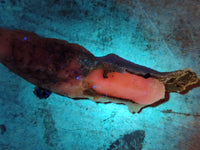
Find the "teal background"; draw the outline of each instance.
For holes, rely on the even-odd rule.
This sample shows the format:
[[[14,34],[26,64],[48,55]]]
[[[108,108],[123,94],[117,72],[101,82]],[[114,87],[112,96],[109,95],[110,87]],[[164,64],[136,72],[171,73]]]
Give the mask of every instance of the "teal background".
[[[23,149],[30,150],[83,150],[105,150],[109,149],[138,150],[200,150],[200,88],[196,88],[185,95],[180,95],[172,92],[168,101],[156,107],[150,107],[143,109],[141,113],[137,114],[130,114],[126,105],[108,104],[98,104],[88,100],[76,101],[68,98],[53,94],[46,100],[40,100],[33,93],[34,86],[8,70],[0,63],[0,150],[19,150]],[[114,53],[132,62],[152,68],[156,70],[165,72],[188,68],[192,68],[200,78],[200,72],[199,68],[200,60],[200,2],[193,0],[163,0],[159,1],[153,0],[112,0],[108,1],[104,0],[0,0],[0,26],[5,28],[14,29],[19,29],[34,32],[44,37],[55,38],[66,40],[72,43],[77,43],[83,46],[96,56],[103,56],[110,53]],[[4,124],[6,131],[2,128]]]

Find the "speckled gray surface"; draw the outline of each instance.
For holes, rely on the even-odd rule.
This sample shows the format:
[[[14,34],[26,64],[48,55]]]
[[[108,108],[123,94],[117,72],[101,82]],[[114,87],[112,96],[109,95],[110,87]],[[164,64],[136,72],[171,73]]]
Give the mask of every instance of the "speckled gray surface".
[[[92,150],[120,149],[152,150],[200,150],[200,88],[194,89],[185,95],[170,94],[170,100],[156,107],[144,109],[140,114],[133,114],[129,113],[126,106],[113,104],[97,104],[88,100],[75,101],[70,99],[53,94],[46,100],[40,100],[33,93],[34,86],[9,71],[0,64],[0,149],[4,150],[27,149],[38,149],[79,150],[83,149]],[[200,62],[200,2],[193,0],[185,0],[179,1],[165,0],[161,1],[151,0],[113,0],[109,1],[103,0],[42,0],[0,0],[0,26],[5,28],[26,30],[34,32],[42,36],[67,40],[67,41],[80,44],[97,56],[102,56],[110,53],[114,53],[124,58],[139,64],[161,71],[171,71],[190,67],[200,76],[199,66]],[[135,141],[128,141],[131,139]]]

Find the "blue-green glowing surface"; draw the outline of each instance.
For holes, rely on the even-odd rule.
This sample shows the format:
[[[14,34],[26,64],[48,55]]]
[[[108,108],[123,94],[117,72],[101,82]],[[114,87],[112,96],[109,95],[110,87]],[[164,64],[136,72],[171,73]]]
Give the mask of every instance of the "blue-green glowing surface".
[[[40,100],[33,93],[34,86],[27,82],[8,70],[4,66],[0,65],[0,125],[5,125],[6,129],[5,133],[0,135],[0,149],[47,149],[72,150],[76,149],[95,150],[100,149],[105,150],[110,147],[111,143],[131,132],[141,130],[145,132],[145,136],[143,144],[143,150],[190,149],[194,146],[198,149],[199,143],[195,140],[200,138],[198,133],[200,133],[199,118],[183,114],[199,114],[200,99],[199,88],[194,89],[185,95],[171,94],[169,101],[156,107],[150,107],[145,109],[140,113],[133,114],[129,113],[127,106],[118,104],[102,104],[93,102],[89,100],[74,100],[53,94],[47,100]],[[178,7],[176,1],[168,2],[166,7],[163,1],[159,2],[155,1],[155,5],[138,0],[136,4],[134,1],[103,1],[101,0],[91,1],[65,0],[55,1],[24,0],[13,2],[9,0],[4,2],[0,3],[0,27],[17,28],[25,30],[33,31],[42,36],[62,39],[74,43],[78,43],[86,48],[97,56],[102,56],[110,53],[114,53],[124,58],[144,66],[150,67],[159,71],[169,71],[191,67],[200,76],[199,68],[198,45],[195,41],[187,47],[182,48],[180,45],[188,41],[181,41],[180,36],[195,39],[194,33],[199,34],[195,27],[198,18],[193,15],[195,3],[191,1],[192,6],[185,1],[182,5]],[[175,113],[163,113],[162,110],[171,110]],[[180,13],[189,9],[191,7],[190,12]],[[29,37],[25,37],[21,40],[27,40]],[[192,21],[192,25],[186,23]],[[187,28],[187,33],[183,31]],[[123,147],[125,143],[120,143]],[[181,23],[178,22],[182,19]]]

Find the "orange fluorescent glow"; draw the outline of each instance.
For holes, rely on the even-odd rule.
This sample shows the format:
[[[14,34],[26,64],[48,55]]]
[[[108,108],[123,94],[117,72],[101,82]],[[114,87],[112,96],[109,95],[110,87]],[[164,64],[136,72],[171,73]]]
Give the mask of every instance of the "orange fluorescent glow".
[[[90,87],[94,89],[98,94],[102,94],[108,96],[125,99],[134,101],[135,102],[139,104],[151,104],[165,97],[165,88],[163,84],[159,80],[152,78],[148,78],[146,79],[140,76],[134,75],[127,72],[122,73],[116,72],[111,72],[107,74],[107,78],[104,78],[103,75],[104,70],[102,69],[97,69],[93,71],[87,76],[86,80]]]

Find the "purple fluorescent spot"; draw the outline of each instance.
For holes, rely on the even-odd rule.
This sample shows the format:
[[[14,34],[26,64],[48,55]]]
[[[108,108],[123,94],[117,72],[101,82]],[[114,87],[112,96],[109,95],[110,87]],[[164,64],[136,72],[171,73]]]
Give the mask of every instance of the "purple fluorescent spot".
[[[97,87],[95,86],[94,84],[93,88]]]
[[[24,37],[23,40],[27,40],[27,37]]]

